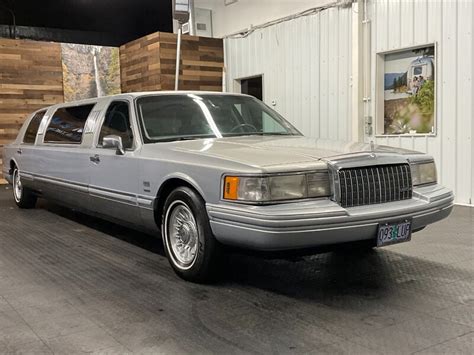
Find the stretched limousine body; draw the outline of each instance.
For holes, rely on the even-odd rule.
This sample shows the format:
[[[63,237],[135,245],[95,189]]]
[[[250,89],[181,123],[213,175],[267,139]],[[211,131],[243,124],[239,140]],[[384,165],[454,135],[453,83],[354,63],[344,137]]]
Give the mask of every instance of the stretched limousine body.
[[[33,208],[39,196],[161,236],[171,265],[181,277],[194,281],[204,280],[211,274],[222,244],[266,251],[305,249],[325,245],[367,240],[369,246],[381,246],[410,240],[412,233],[449,215],[453,204],[453,192],[438,184],[434,161],[430,156],[412,151],[355,143],[333,142],[306,138],[277,113],[250,96],[197,92],[150,92],[127,94],[52,106],[36,112],[25,122],[15,142],[5,147],[3,174],[13,186],[13,195],[18,207]]]

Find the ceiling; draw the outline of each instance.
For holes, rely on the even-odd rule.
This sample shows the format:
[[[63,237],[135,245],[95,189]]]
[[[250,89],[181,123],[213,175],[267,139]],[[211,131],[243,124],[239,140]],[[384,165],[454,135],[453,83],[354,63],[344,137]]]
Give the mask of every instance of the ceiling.
[[[93,42],[93,32],[110,34],[110,37],[119,42],[124,43],[156,31],[172,32],[172,0],[0,0],[0,24],[7,25],[12,25],[12,17],[6,7],[14,12],[17,26],[37,27],[78,31],[88,31]]]

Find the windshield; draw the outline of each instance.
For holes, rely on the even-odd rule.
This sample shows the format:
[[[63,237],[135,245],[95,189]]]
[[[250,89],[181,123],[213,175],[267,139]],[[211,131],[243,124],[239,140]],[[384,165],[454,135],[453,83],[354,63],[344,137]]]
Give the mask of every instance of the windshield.
[[[181,95],[160,95],[140,97],[137,101],[137,107],[145,143],[190,139],[253,135],[301,135],[297,130],[277,113],[255,98],[245,96],[208,94],[199,95],[193,94]]]

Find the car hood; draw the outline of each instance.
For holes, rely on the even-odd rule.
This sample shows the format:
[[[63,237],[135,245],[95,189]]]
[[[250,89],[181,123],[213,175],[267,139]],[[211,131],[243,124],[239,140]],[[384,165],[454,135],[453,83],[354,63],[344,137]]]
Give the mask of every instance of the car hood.
[[[167,143],[168,148],[172,150],[223,159],[251,166],[264,168],[274,166],[295,165],[316,162],[322,159],[329,160],[339,158],[344,155],[361,153],[371,151],[382,153],[407,154],[413,154],[413,151],[397,148],[360,143],[315,139],[298,136],[281,137],[275,136],[244,136],[240,137],[192,140]]]

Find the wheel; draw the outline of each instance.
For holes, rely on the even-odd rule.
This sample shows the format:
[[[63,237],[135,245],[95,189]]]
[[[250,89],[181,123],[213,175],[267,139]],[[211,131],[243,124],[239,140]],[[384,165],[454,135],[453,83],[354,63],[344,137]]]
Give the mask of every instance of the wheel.
[[[216,275],[217,266],[220,254],[220,248],[217,241],[212,234],[204,202],[202,198],[192,189],[188,187],[178,187],[170,193],[165,202],[161,229],[165,252],[170,263],[176,273],[182,278],[189,281],[198,282],[204,282],[211,281]]]
[[[13,194],[15,202],[18,207],[26,209],[35,207],[37,201],[37,197],[28,189],[22,186],[20,170],[16,167],[14,167],[13,176]]]

